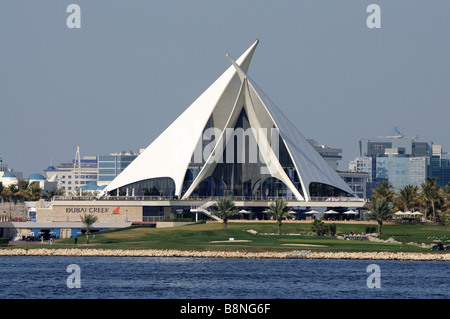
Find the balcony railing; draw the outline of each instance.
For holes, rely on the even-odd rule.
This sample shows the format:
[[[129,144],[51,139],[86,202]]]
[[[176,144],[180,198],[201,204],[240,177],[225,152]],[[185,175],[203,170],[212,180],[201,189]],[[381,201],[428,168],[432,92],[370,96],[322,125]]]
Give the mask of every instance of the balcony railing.
[[[216,201],[223,197],[218,196],[202,197],[192,197],[185,199],[180,199],[176,196],[110,196],[99,198],[95,196],[53,196],[52,201],[76,200],[89,201],[118,200],[149,201],[167,201],[171,200],[180,201]],[[349,197],[340,197],[325,196],[321,197],[311,197],[311,201],[316,202],[364,202],[368,199]],[[249,196],[234,196],[231,198],[235,201],[273,201],[280,198],[286,201],[294,201],[305,202],[294,197],[281,196],[279,197],[271,197],[257,198]]]
[[[165,217],[159,216],[143,216],[142,219],[143,222],[157,222],[164,218]]]

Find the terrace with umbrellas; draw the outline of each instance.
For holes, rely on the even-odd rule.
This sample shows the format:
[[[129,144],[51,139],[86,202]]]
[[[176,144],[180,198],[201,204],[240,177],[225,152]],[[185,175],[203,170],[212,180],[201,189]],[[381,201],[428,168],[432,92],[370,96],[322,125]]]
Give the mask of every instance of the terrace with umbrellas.
[[[350,210],[342,212],[337,211],[330,209],[328,211],[322,212],[316,210],[312,210],[305,212],[306,215],[311,217],[314,218],[319,218],[323,216],[325,220],[355,220],[359,218],[360,214],[358,211]]]

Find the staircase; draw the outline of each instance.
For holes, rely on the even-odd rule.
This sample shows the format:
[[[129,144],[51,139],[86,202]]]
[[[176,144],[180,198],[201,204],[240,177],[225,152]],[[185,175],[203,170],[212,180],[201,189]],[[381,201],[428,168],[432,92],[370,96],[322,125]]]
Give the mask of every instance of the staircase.
[[[191,208],[191,212],[197,213],[199,212],[204,214],[212,219],[216,220],[217,221],[222,221],[222,219],[215,215],[211,213],[208,209],[211,206],[217,203],[215,202],[217,201],[208,201],[199,206],[200,207]]]

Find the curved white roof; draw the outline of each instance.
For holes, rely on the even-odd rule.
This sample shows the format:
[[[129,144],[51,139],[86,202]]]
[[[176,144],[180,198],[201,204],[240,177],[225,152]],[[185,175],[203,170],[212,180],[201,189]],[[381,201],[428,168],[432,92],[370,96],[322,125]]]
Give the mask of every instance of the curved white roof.
[[[316,182],[332,186],[351,194],[355,194],[351,189],[259,87],[246,75],[251,58],[258,43],[257,40],[236,62],[229,57],[233,65],[231,66],[137,158],[118,176],[105,188],[108,192],[127,185],[152,178],[171,177],[175,183],[175,195],[181,196],[184,178],[195,149],[212,114],[214,113],[214,127],[220,129],[222,133],[211,153],[215,153],[224,137],[226,128],[233,128],[240,112],[245,108],[251,127],[256,129],[277,127],[281,138],[292,160],[300,180],[303,196],[298,191],[281,166],[271,146],[271,138],[257,133],[257,142],[271,175],[281,180],[292,192],[298,200],[310,200],[309,184]],[[200,172],[184,195],[187,198],[203,179],[211,175],[217,162],[213,161],[212,154],[202,166]]]
[[[294,163],[303,187],[304,193],[309,199],[309,185],[314,182],[333,186],[353,195],[353,191],[348,185],[322,157],[299,131],[283,113],[251,79],[249,79],[250,86],[253,90],[249,91],[258,98],[265,107],[272,118],[282,137]]]
[[[152,143],[119,175],[106,187],[106,191],[110,191],[132,183],[152,178],[169,177],[174,180],[177,195],[181,194],[182,186],[186,171],[194,150],[212,113],[216,108],[220,109],[233,106],[240,87],[239,79],[234,67],[230,66],[203,94],[199,97]],[[246,71],[258,42],[257,40],[237,61]]]

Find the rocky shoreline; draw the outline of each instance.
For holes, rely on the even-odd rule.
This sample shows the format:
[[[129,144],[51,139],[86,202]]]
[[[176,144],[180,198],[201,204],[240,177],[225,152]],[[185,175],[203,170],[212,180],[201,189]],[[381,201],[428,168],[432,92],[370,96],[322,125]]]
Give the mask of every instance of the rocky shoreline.
[[[294,258],[307,259],[343,259],[366,260],[398,260],[421,261],[450,261],[450,254],[446,253],[413,253],[399,252],[395,253],[391,252],[312,252],[308,250],[298,250],[286,252],[250,252],[228,251],[193,251],[171,250],[133,250],[111,249],[100,249],[94,248],[82,249],[78,248],[66,249],[51,249],[47,248],[29,249],[20,248],[16,249],[0,249],[0,256],[56,256],[79,257],[186,257],[209,258],[267,258],[290,259]]]

